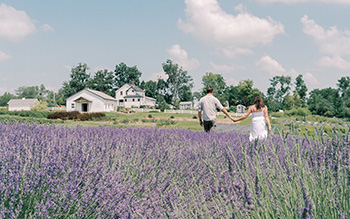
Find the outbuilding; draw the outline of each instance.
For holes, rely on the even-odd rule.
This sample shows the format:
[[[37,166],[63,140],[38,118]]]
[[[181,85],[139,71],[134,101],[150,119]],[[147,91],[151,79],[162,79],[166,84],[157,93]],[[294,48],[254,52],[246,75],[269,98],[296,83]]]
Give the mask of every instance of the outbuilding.
[[[67,112],[71,111],[86,112],[111,112],[116,111],[117,105],[116,99],[102,92],[86,88],[71,96],[67,98],[66,103],[66,110]]]
[[[22,98],[24,99],[11,99],[8,103],[8,110],[11,111],[23,111],[21,110],[27,111],[31,110],[36,104],[39,104],[39,101],[36,99],[28,99]]]

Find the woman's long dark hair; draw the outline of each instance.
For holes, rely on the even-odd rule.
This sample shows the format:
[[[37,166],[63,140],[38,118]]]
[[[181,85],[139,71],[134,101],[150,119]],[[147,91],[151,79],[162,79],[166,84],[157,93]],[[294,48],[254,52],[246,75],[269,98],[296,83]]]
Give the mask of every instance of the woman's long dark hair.
[[[255,104],[257,110],[261,109],[265,107],[265,104],[263,100],[260,95],[257,95],[254,100],[254,104]]]

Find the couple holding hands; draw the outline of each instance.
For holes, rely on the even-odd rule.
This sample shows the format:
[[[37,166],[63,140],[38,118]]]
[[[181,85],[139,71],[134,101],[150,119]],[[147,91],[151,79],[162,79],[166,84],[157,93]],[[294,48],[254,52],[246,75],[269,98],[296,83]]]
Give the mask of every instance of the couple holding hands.
[[[250,135],[249,140],[253,141],[256,139],[265,139],[268,134],[266,123],[268,124],[269,131],[271,131],[271,126],[270,121],[268,117],[268,110],[263,100],[260,96],[256,96],[254,100],[254,105],[250,106],[246,114],[239,118],[233,118],[222,105],[218,99],[213,95],[214,89],[210,87],[207,90],[207,95],[201,98],[198,105],[198,115],[201,126],[204,126],[204,129],[207,133],[215,128],[216,115],[217,109],[223,112],[227,116],[234,122],[237,122],[246,119],[252,113],[252,119],[250,131]]]

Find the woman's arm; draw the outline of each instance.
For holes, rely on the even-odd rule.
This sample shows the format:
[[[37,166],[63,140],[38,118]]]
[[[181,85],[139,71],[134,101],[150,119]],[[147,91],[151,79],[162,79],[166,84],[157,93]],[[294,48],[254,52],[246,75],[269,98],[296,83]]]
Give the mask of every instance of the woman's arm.
[[[246,113],[246,114],[241,117],[237,119],[232,120],[235,122],[236,122],[246,119],[251,113],[252,112],[251,107],[249,107],[247,112]]]
[[[270,132],[271,130],[271,126],[270,121],[268,115],[268,109],[266,105],[265,107],[264,114],[266,122],[267,122]]]

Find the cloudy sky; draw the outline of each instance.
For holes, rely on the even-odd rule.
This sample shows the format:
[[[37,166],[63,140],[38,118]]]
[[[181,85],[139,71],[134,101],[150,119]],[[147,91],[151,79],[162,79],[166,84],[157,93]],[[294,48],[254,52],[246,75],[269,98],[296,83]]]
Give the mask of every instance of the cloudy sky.
[[[89,0],[30,0],[0,0],[0,96],[5,92],[12,92],[19,87],[44,84],[47,88],[57,92],[61,87],[63,82],[69,80],[70,69],[80,63],[85,63],[90,67],[89,74],[104,69],[114,70],[116,64],[123,62],[130,66],[137,66],[142,73],[142,80],[155,80],[159,77],[163,77],[162,65],[168,58],[177,63],[193,77],[195,85],[193,92],[202,88],[201,81],[206,72],[220,74],[225,78],[228,85],[237,85],[241,80],[252,79],[255,87],[266,93],[271,78],[278,75],[287,75],[294,78],[301,73],[310,90],[317,88],[336,87],[337,81],[344,76],[350,76],[350,0],[165,0],[105,0],[101,1]]]

